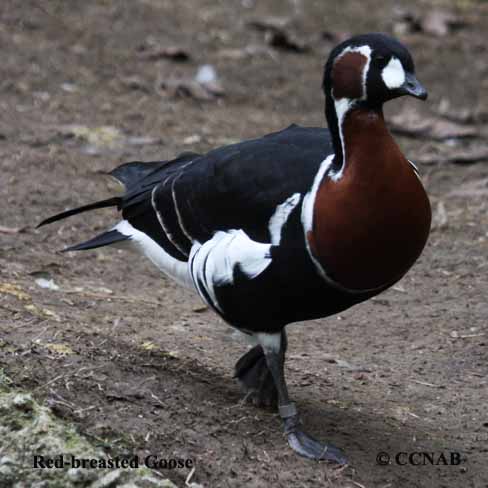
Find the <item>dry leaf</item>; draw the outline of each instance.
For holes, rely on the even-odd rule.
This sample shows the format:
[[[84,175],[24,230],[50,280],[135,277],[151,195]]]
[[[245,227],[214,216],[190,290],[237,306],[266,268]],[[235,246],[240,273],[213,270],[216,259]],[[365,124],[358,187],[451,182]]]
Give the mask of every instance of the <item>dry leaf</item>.
[[[205,306],[200,306],[202,307],[197,307],[192,309],[192,312],[197,313],[203,313],[209,310],[209,307]]]
[[[58,127],[62,134],[80,139],[91,145],[99,147],[107,147],[111,148],[120,147],[124,141],[124,137],[120,130],[112,126],[100,126],[91,128],[83,125],[72,124]]]
[[[62,355],[70,355],[74,354],[74,352],[71,348],[71,347],[65,344],[57,343],[48,343],[44,344],[40,344],[44,347],[55,353]]]
[[[397,285],[392,287],[392,290],[394,290],[401,293],[407,293],[407,291],[404,287],[400,285]]]
[[[336,43],[336,44],[344,41],[348,39],[352,36],[351,32],[341,31],[322,31],[320,35],[321,39],[324,40]]]
[[[309,46],[303,40],[299,40],[295,37],[285,32],[272,30],[265,33],[265,41],[271,46],[282,50],[291,51],[299,53],[303,53],[309,51]]]
[[[459,17],[450,12],[442,10],[431,10],[423,15],[420,19],[420,24],[421,30],[428,34],[440,37],[445,37],[451,30],[462,27],[465,25],[465,21]]]
[[[434,230],[442,229],[447,227],[448,221],[448,217],[445,206],[444,201],[440,200],[437,205],[432,217],[432,224],[431,229]]]
[[[269,17],[252,20],[247,23],[250,26],[265,33],[265,42],[275,48],[300,53],[308,51],[310,48],[306,42],[297,38],[296,35],[292,34],[286,29],[290,22],[290,18],[278,17]]]
[[[273,50],[266,46],[258,45],[254,44],[250,44],[243,48],[227,49],[223,49],[219,51],[219,56],[225,58],[235,60],[241,60],[249,57],[260,56],[264,55],[276,60],[276,55]]]
[[[412,418],[419,419],[419,416],[410,411],[410,408],[407,406],[399,406],[395,407],[392,413],[393,417],[398,420],[402,423],[406,423],[408,419],[409,420],[412,420]]]
[[[147,341],[143,343],[142,342],[141,347],[144,349],[150,351],[158,348],[158,346],[152,342],[151,341]]]
[[[173,45],[167,46],[162,45],[152,38],[148,38],[144,44],[140,45],[137,49],[138,53],[141,58],[153,61],[163,59],[170,59],[174,61],[181,62],[187,61],[191,58],[188,50],[180,46]]]
[[[449,147],[445,148],[445,151],[428,151],[418,155],[415,159],[416,163],[425,165],[441,163],[470,164],[482,161],[488,161],[488,146],[484,146],[480,147],[457,148]]]
[[[405,10],[402,8],[397,8],[394,14],[394,18],[392,30],[395,36],[402,36],[416,32],[421,31],[421,27],[420,22],[416,15],[415,16],[413,12]]]
[[[0,293],[8,294],[14,296],[20,300],[24,300],[25,301],[31,300],[31,296],[29,294],[22,290],[22,288],[18,285],[10,283],[0,283]]]
[[[464,124],[482,123],[488,121],[488,111],[484,107],[480,105],[474,108],[458,107],[453,107],[447,98],[442,98],[438,108],[438,114],[449,120]]]
[[[163,142],[161,138],[155,138],[148,136],[131,136],[126,139],[127,144],[136,146],[155,145],[162,144]]]
[[[16,234],[22,232],[23,229],[24,231],[24,228],[18,227],[11,227],[1,226],[0,224],[0,233],[7,234]]]
[[[53,319],[58,322],[61,321],[59,315],[52,311],[48,309],[39,307],[33,304],[29,304],[24,306],[25,310],[26,310],[36,316],[42,318]]]
[[[391,118],[390,125],[392,132],[402,135],[428,139],[439,140],[467,138],[471,138],[479,136],[479,132],[477,128],[472,126],[461,125],[438,117],[422,115],[413,108],[408,108]]]
[[[466,26],[466,21],[453,13],[445,10],[436,9],[418,14],[398,7],[394,15],[393,32],[396,36],[400,36],[413,33],[421,32],[435,36],[443,37],[453,30]]]
[[[288,17],[270,17],[272,16],[255,19],[250,19],[246,24],[258,30],[263,31],[274,30],[278,31],[282,31],[290,25],[291,19]]]
[[[86,145],[82,147],[82,151],[91,155],[98,155],[108,151],[120,150],[126,145],[150,145],[159,144],[162,142],[160,138],[155,138],[147,136],[126,136],[122,131],[115,127],[111,126],[88,127],[83,125],[72,124],[58,127],[58,129],[63,135],[77,139],[86,143]]]
[[[465,197],[469,198],[476,197],[488,197],[488,178],[483,178],[474,181],[470,181],[462,184],[455,189],[449,192],[448,196]]]
[[[149,92],[149,87],[143,78],[137,75],[133,75],[129,76],[120,78],[120,83],[126,88],[133,90],[140,90],[145,92]]]
[[[209,92],[201,85],[194,80],[190,79],[174,78],[169,78],[164,80],[163,80],[158,84],[160,89],[169,96],[177,98],[178,97],[188,97],[203,101],[210,101],[215,99],[215,96]]]
[[[169,96],[174,97],[190,97],[202,101],[210,101],[224,94],[224,90],[221,83],[218,79],[214,68],[210,65],[204,65],[199,68],[195,78],[175,77],[171,77],[158,80],[158,87]]]

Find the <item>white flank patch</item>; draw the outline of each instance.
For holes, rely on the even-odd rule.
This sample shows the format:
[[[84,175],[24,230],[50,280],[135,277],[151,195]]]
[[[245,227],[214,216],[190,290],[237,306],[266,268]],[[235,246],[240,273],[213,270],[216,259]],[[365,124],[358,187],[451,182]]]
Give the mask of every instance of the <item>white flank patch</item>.
[[[113,228],[122,234],[130,237],[129,243],[154,263],[158,269],[167,275],[179,284],[190,289],[195,289],[189,272],[187,263],[177,260],[170,255],[152,239],[146,234],[136,229],[126,220],[122,220]]]
[[[291,213],[298,203],[300,199],[300,193],[295,193],[287,199],[281,204],[277,206],[275,211],[270,220],[268,226],[271,237],[271,243],[274,245],[279,245],[281,240],[282,230],[288,219]]]
[[[201,296],[206,301],[205,294],[209,296],[213,306],[223,313],[216,297],[215,288],[219,286],[225,286],[234,282],[234,273],[238,269],[251,281],[266,269],[271,262],[270,251],[270,245],[253,241],[243,230],[217,231],[212,239],[201,245],[195,241],[190,253],[190,273]]]
[[[393,56],[388,63],[383,69],[381,74],[384,84],[390,89],[396,89],[403,85],[405,81],[406,77],[405,72],[401,63],[397,58]]]

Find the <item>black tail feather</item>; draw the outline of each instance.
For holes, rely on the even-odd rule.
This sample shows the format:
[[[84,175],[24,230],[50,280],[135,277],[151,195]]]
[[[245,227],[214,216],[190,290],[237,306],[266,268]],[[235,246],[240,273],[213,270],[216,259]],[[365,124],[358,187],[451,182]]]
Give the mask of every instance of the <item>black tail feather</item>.
[[[173,168],[177,169],[181,163],[184,163],[200,156],[196,153],[188,152],[184,152],[175,159],[170,161],[140,162],[136,161],[123,164],[113,170],[107,174],[113,177],[123,184],[126,190],[125,195],[110,198],[72,209],[66,211],[50,217],[37,224],[37,228],[63,219],[77,214],[95,209],[115,206],[120,210],[135,206],[145,199],[155,186],[160,182],[162,177],[161,170],[169,171]]]
[[[61,252],[75,251],[92,249],[112,244],[130,239],[130,236],[125,235],[114,229],[103,233],[89,240],[79,244],[66,248]]]
[[[151,162],[139,162],[135,161],[135,162],[124,163],[106,174],[114,178],[124,185],[126,189],[128,189],[156,170],[156,171],[167,164],[167,161]]]
[[[110,207],[115,206],[120,207],[121,197],[113,197],[108,199],[86,205],[60,213],[56,215],[50,217],[44,220],[37,225],[37,228],[74,215],[94,209]]]
[[[122,214],[122,218],[127,221],[136,229],[146,234],[164,248],[169,254],[177,259],[184,260],[186,256],[179,251],[169,240],[159,222],[151,200],[152,191],[163,180],[164,176],[180,170],[183,166],[199,156],[198,154],[188,152],[179,155],[176,159],[169,161],[140,162],[136,161],[123,164],[108,173],[122,184],[125,188],[125,194],[71,209],[45,219],[36,226],[40,227],[58,221],[77,214],[96,209],[110,207],[116,207]],[[131,239],[131,236],[126,236],[114,228],[85,242],[66,248],[61,252],[86,250],[100,247]]]
[[[125,163],[112,170],[108,174],[116,179],[124,185],[128,191],[137,187],[143,187],[147,184],[153,185],[161,179],[157,177],[154,181],[147,181],[152,176],[157,175],[161,169],[168,170],[179,163],[192,160],[198,157],[198,153],[188,151],[182,153],[176,158],[170,161],[166,161],[143,162],[137,161]]]

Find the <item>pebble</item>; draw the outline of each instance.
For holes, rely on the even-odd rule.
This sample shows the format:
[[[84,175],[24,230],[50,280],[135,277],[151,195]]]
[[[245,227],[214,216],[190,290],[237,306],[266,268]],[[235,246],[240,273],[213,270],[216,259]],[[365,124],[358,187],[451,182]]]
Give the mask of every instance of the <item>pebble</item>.
[[[0,458],[0,466],[10,464],[15,464],[14,460],[11,458],[7,456],[4,456]]]
[[[13,401],[13,405],[17,408],[24,411],[32,411],[33,407],[33,401],[31,395],[27,394],[18,394],[14,397]]]
[[[118,481],[121,475],[121,470],[115,470],[110,472],[94,483],[93,482],[92,488],[108,488],[112,486],[116,486],[116,481]]]

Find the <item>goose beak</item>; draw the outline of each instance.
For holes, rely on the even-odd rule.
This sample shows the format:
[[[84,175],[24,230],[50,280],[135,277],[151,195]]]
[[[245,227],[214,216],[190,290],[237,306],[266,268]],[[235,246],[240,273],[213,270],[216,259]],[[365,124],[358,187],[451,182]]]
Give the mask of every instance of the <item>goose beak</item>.
[[[428,92],[412,73],[406,73],[405,81],[399,89],[400,93],[404,95],[409,95],[422,100],[426,100],[428,96]]]

